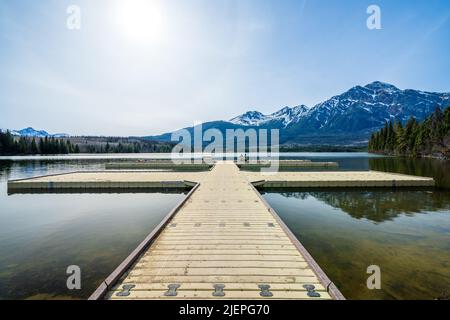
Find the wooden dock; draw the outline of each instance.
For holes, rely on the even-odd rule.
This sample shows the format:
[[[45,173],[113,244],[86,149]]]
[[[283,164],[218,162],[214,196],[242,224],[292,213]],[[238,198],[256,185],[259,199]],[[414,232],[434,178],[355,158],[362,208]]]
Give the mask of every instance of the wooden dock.
[[[165,162],[158,162],[152,161],[150,162],[127,162],[109,163],[105,165],[105,169],[110,170],[167,170],[190,171],[194,171],[209,170],[214,164],[200,163],[187,163],[179,164],[172,162],[167,161]]]
[[[196,163],[189,160],[183,163],[179,163],[168,161],[160,161],[124,162],[108,163],[105,165],[105,169],[110,170],[160,170],[193,171],[209,170],[214,165],[211,163],[206,163],[204,162]],[[238,167],[243,170],[256,170],[267,167],[274,166],[281,169],[297,169],[320,168],[332,168],[336,169],[339,166],[337,162],[315,162],[308,160],[279,160],[275,161],[259,160],[257,161],[242,162],[238,161],[237,162]]]
[[[238,163],[238,167],[243,170],[258,170],[262,168],[267,168],[273,166],[277,167],[281,170],[286,169],[290,170],[295,169],[299,169],[322,168],[330,168],[337,169],[340,165],[336,162],[317,162],[302,160],[280,160],[278,161],[262,161],[255,163]]]
[[[260,172],[248,172],[244,171],[240,172],[245,176],[247,180],[252,182],[255,186],[259,186],[267,188],[357,188],[364,187],[368,188],[385,187],[434,187],[435,183],[433,178],[422,177],[400,174],[375,171],[333,171],[311,172],[279,172],[272,174],[264,174]]]
[[[138,250],[127,259],[102,285],[91,298],[128,299],[342,299],[340,292],[328,278],[300,243],[263,199],[233,162],[217,164],[209,173],[202,175],[198,186],[164,224],[160,226],[160,234],[154,234],[141,245],[142,250]]]
[[[132,171],[108,171],[99,171],[77,172],[8,181],[8,193],[25,193],[39,191],[74,191],[72,192],[107,189],[177,189],[190,188],[201,182],[210,175],[210,171],[190,172],[178,172]],[[268,174],[257,172],[238,171],[244,180],[258,187],[277,188],[305,188],[316,187],[320,188],[347,187],[433,187],[436,182],[431,178],[373,171],[330,171],[308,172],[280,172]],[[230,162],[237,170],[237,166]]]
[[[231,162],[218,162],[210,171],[200,172],[105,171],[97,172],[80,172],[8,181],[8,192],[19,193],[42,191],[67,191],[74,192],[107,189],[125,190],[155,188],[192,188],[187,197],[163,219],[161,223],[99,287],[89,299],[320,299],[343,299],[342,294],[275,212],[263,199],[254,186],[287,188],[297,187],[434,187],[434,179],[428,178],[370,171],[364,172],[279,172],[270,174],[240,171],[236,164]]]

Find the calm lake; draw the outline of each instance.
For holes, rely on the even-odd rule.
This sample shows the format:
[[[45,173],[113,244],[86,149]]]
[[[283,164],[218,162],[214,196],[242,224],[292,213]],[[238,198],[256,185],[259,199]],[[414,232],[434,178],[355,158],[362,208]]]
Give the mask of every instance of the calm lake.
[[[387,157],[376,157],[363,153],[283,153],[284,158],[339,162],[340,170],[377,170],[435,177],[438,188],[398,190],[387,189],[283,190],[263,190],[264,196],[348,299],[433,299],[450,296],[450,162],[428,159],[410,159]],[[113,158],[157,158],[161,155],[117,155],[47,158],[0,158],[0,299],[50,298],[61,299],[87,298],[97,286],[138,244],[185,195],[181,193],[89,194],[51,194],[7,195],[6,180],[78,170],[100,170]],[[82,271],[82,291],[71,291],[66,288],[66,268],[70,265],[79,265]],[[381,269],[382,290],[368,290],[366,268],[371,265],[378,265]]]

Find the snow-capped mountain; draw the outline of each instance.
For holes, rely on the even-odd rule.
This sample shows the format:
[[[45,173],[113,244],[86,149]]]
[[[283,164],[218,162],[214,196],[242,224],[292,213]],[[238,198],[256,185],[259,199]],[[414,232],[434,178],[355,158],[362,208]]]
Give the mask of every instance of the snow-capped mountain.
[[[256,111],[249,111],[245,113],[230,120],[230,122],[238,125],[251,126],[256,125],[260,125],[268,121],[267,118],[270,116],[267,116],[260,112]]]
[[[360,134],[368,137],[370,133],[382,127],[387,122],[393,120],[405,122],[411,117],[415,117],[419,121],[424,119],[438,107],[444,108],[450,105],[450,93],[437,93],[412,90],[401,90],[390,84],[376,81],[365,86],[357,86],[340,95],[331,98],[315,106],[297,123],[287,129],[292,136],[311,133],[336,134]]]
[[[42,138],[46,137],[63,138],[67,137],[70,135],[64,133],[50,134],[46,131],[42,130],[36,130],[31,127],[29,127],[24,129],[18,130],[14,130],[10,132],[14,135],[28,137],[37,137]]]
[[[250,126],[258,126],[267,125],[272,122],[276,127],[275,123],[277,123],[283,128],[287,127],[289,124],[298,122],[301,118],[307,114],[309,110],[309,108],[303,105],[293,107],[285,107],[278,111],[269,115],[265,115],[260,112],[256,111],[250,111],[246,113],[234,118],[229,121],[230,122],[237,125]]]
[[[289,136],[288,140],[295,140],[299,136],[305,135],[332,134],[348,134],[368,136],[372,132],[379,129],[388,121],[393,120],[405,122],[412,116],[419,120],[426,118],[437,106],[442,107],[450,106],[450,94],[429,92],[408,89],[402,90],[390,84],[377,81],[364,86],[357,86],[340,95],[331,98],[311,108],[303,105],[292,108],[287,107],[269,115],[265,115],[257,111],[251,111],[230,120],[231,123],[244,126],[266,126],[285,129],[284,136]]]
[[[227,129],[263,127],[267,129],[280,129],[280,143],[315,144],[363,144],[367,142],[371,133],[378,130],[391,120],[406,122],[410,117],[414,117],[419,121],[423,120],[434,111],[436,107],[445,108],[450,106],[450,93],[438,93],[407,89],[402,90],[391,84],[377,81],[363,86],[356,86],[340,95],[335,96],[310,108],[303,105],[295,107],[286,107],[272,114],[266,115],[257,111],[251,111],[236,117],[228,121],[216,121],[203,124],[203,129],[216,128],[223,132]],[[170,133],[150,138],[154,139],[170,140]]]

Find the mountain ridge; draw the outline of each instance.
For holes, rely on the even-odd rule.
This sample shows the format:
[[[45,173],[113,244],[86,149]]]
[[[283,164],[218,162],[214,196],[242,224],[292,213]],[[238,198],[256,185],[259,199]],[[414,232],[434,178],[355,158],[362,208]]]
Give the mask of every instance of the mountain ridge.
[[[271,122],[278,121],[282,127],[286,127],[294,121],[305,114],[310,110],[307,106],[303,105],[297,105],[299,106],[291,107],[287,106],[271,114],[266,115],[258,111],[249,111],[239,116],[232,118],[229,122],[239,125],[254,126],[259,126]]]
[[[379,81],[374,81],[364,86],[358,85],[351,88],[342,94],[334,96],[312,107],[300,104],[294,107],[285,107],[271,114],[266,115],[256,110],[244,113],[227,121],[221,120],[204,123],[206,127],[210,128],[215,126],[224,133],[226,129],[233,129],[237,127],[245,129],[251,128],[280,129],[280,144],[362,144],[367,143],[371,133],[383,127],[386,122],[394,119],[405,123],[411,116],[421,121],[434,111],[436,107],[445,108],[450,105],[450,93],[441,93],[407,89],[402,90],[391,84]],[[146,138],[167,140],[171,133],[167,133],[159,136],[151,136]],[[184,129],[192,130],[192,126]]]
[[[246,112],[227,121],[221,120],[206,122],[202,124],[204,131],[212,128],[217,129],[225,135],[226,129],[280,129],[280,143],[284,145],[362,145],[367,144],[371,134],[382,128],[386,122],[393,120],[405,123],[411,116],[420,121],[424,119],[432,113],[437,106],[443,109],[450,106],[450,93],[431,92],[409,89],[402,90],[391,84],[379,81],[375,81],[364,86],[358,85],[351,88],[340,95],[336,95],[311,107],[302,104],[292,107],[286,106],[270,114],[264,114],[256,110]],[[19,130],[12,130],[11,133],[17,136],[34,137],[52,137],[59,138],[70,137],[64,133],[51,134],[44,130],[37,130],[29,127]],[[171,141],[171,134],[181,129],[159,135],[141,137],[145,139],[166,142]],[[185,127],[189,132],[193,135],[193,127]]]
[[[42,138],[49,137],[60,138],[64,138],[69,137],[69,135],[65,133],[61,133],[51,134],[44,130],[36,130],[32,127],[28,127],[20,130],[12,130],[11,132],[13,135],[27,137],[33,137]]]

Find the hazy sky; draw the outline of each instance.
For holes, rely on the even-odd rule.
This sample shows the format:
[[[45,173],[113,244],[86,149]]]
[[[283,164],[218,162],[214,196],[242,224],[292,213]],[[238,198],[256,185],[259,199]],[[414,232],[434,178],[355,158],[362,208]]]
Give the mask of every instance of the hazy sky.
[[[285,106],[304,104],[311,106],[358,84],[364,85],[375,80],[390,82],[401,88],[411,88],[431,91],[450,91],[450,1],[374,0],[272,0],[165,0],[161,1],[143,0],[0,0],[0,128],[18,129],[29,126],[55,133],[114,135],[143,135],[156,134],[191,125],[196,121],[227,119],[251,109],[271,113]],[[372,3],[381,7],[382,30],[369,30],[366,26],[367,8]],[[81,8],[81,30],[71,30],[66,27],[67,7],[73,4]]]

